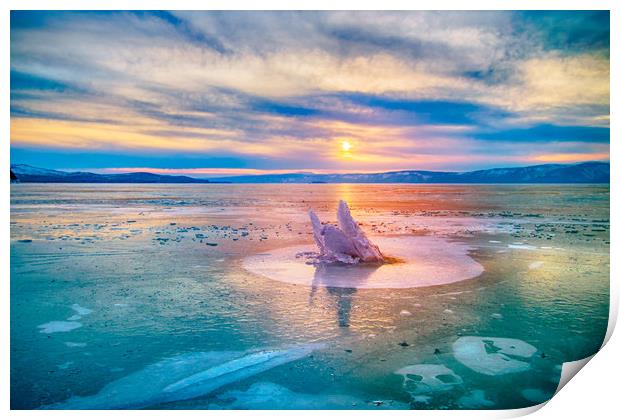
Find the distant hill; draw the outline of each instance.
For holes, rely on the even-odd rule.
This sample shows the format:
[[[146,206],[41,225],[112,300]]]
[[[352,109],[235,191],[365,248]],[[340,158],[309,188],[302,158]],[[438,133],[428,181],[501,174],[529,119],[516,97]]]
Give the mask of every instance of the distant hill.
[[[609,183],[610,177],[610,165],[606,162],[587,162],[575,164],[550,164],[522,167],[488,169],[468,172],[443,172],[411,170],[368,174],[361,173],[343,174],[319,174],[303,173],[264,175],[253,175],[218,178],[218,180],[236,183]]]
[[[99,174],[87,172],[68,172],[39,168],[28,165],[18,164],[11,166],[11,173],[14,174],[19,182],[26,183],[30,182],[49,183],[176,183],[210,183],[213,181],[182,176],[161,175],[145,172],[139,172],[116,174]]]
[[[318,183],[492,183],[610,183],[610,164],[606,162],[586,162],[575,164],[549,164],[523,167],[499,168],[465,172],[443,172],[410,170],[378,173],[324,174],[302,173],[236,176],[217,178],[210,180],[181,176],[161,175],[145,172],[138,172],[118,174],[98,174],[87,172],[68,172],[38,168],[27,165],[11,165],[12,179],[14,174],[19,182],[68,183]]]

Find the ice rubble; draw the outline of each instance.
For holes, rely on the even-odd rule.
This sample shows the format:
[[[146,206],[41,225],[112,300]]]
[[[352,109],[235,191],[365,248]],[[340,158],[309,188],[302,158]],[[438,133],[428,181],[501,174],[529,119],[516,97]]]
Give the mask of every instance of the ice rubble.
[[[283,364],[306,357],[314,351],[324,347],[321,343],[315,343],[274,350],[269,350],[246,353],[237,351],[221,351],[190,353],[166,359],[148,366],[142,370],[119,379],[108,384],[97,394],[83,397],[74,396],[63,402],[44,407],[48,409],[137,409],[174,401],[186,400],[207,394],[225,385],[236,382]]]
[[[361,262],[366,262],[381,263],[385,262],[385,258],[377,246],[371,242],[363,231],[352,217],[348,205],[344,200],[340,200],[337,215],[338,223],[339,227],[328,224],[322,225],[317,215],[311,209],[309,212],[315,241],[320,250],[319,261],[327,263],[334,262],[338,262],[348,264],[353,264]]]
[[[522,372],[530,369],[530,363],[526,361],[536,353],[537,349],[533,346],[521,340],[506,338],[466,336],[458,339],[453,345],[454,356],[460,363],[477,372],[482,374],[491,376]]]
[[[455,386],[463,383],[462,379],[446,366],[437,364],[418,364],[404,367],[398,370],[395,373],[403,376],[403,387],[412,394],[422,394],[438,392],[445,392],[453,389]]]

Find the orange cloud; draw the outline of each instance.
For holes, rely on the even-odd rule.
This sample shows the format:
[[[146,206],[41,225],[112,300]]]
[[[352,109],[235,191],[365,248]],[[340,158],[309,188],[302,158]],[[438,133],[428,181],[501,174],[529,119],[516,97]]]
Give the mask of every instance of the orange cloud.
[[[541,162],[547,163],[568,162],[566,163],[573,162],[589,161],[602,160],[609,160],[610,156],[609,153],[554,153],[550,154],[543,154],[529,157],[528,161]]]

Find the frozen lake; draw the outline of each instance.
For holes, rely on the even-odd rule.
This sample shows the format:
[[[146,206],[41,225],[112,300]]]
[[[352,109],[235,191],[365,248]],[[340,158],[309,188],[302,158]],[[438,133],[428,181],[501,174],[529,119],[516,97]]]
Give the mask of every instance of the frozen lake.
[[[609,305],[609,185],[348,185],[344,184],[282,185],[11,184],[11,408],[180,408],[184,409],[295,408],[387,409],[392,408],[514,408],[532,405],[551,397],[557,385],[562,362],[584,358],[598,351],[606,331]],[[312,207],[322,220],[334,223],[338,199],[345,199],[364,230],[380,243],[430,245],[421,258],[432,262],[434,254],[448,267],[452,253],[442,251],[454,247],[477,268],[473,277],[434,286],[408,288],[352,287],[350,275],[340,288],[295,278],[279,281],[246,268],[248,259],[279,257],[294,249],[315,251],[307,210]],[[432,277],[432,267],[423,273]]]

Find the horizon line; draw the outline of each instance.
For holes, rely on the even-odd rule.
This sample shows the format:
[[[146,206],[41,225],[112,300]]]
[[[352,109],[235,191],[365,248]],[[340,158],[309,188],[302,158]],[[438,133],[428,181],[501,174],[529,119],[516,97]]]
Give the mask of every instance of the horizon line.
[[[458,170],[400,169],[378,170],[316,169],[266,169],[244,168],[163,168],[137,167],[66,169],[47,168],[26,164],[10,164],[11,168],[18,165],[23,165],[41,169],[54,170],[71,173],[80,172],[86,172],[103,175],[142,173],[150,173],[159,175],[204,177],[208,176],[217,178],[251,176],[286,175],[348,175],[371,174],[380,174],[402,172],[425,172],[464,173],[484,170],[520,168],[551,165],[576,165],[590,163],[610,163],[610,160],[590,160],[567,163],[543,163],[531,165],[496,166],[478,169]]]

